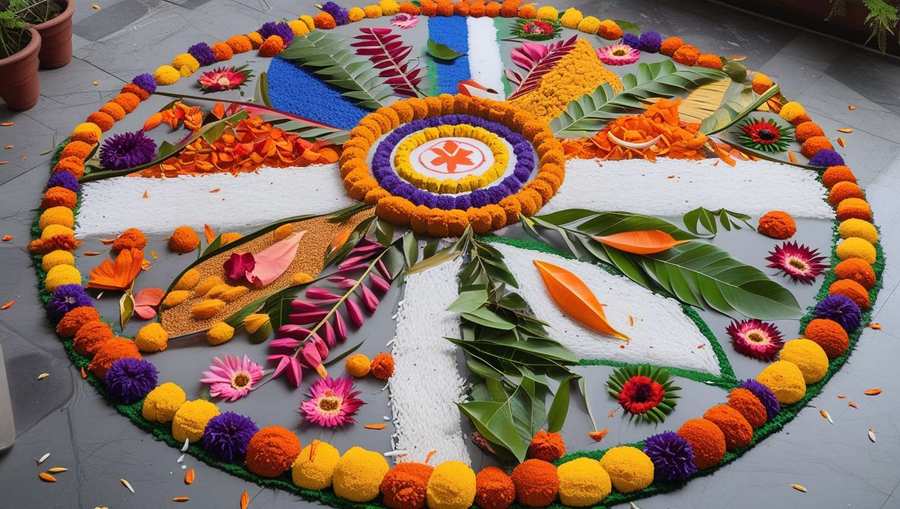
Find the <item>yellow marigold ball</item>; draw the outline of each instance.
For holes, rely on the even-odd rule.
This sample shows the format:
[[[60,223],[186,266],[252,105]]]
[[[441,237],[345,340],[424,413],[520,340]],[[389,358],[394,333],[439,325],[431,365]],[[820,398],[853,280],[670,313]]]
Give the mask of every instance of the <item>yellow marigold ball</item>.
[[[346,361],[346,369],[347,373],[356,378],[364,378],[369,374],[371,366],[371,361],[367,355],[360,353],[356,353],[348,357]]]
[[[293,464],[291,470],[292,480],[294,484],[304,489],[321,490],[331,487],[333,475],[341,455],[337,448],[329,443],[318,440],[315,440],[303,448]]]
[[[870,206],[866,200],[854,197],[842,200],[836,207],[836,217],[842,221],[851,218],[856,218],[871,221],[872,217],[872,211]]]
[[[147,353],[158,352],[166,350],[169,338],[168,334],[162,326],[158,323],[154,322],[141,327],[134,338],[135,343],[140,351]]]
[[[536,15],[536,19],[557,20],[558,16],[558,12],[556,8],[550,5],[545,5],[538,8]]]
[[[852,237],[862,238],[873,244],[877,242],[879,238],[879,233],[875,226],[870,222],[855,218],[851,218],[841,222],[839,226],[839,234],[844,239]]]
[[[191,296],[191,292],[188,290],[175,290],[168,293],[162,301],[161,305],[163,309],[174,307],[182,303],[186,300]]]
[[[199,399],[186,402],[180,406],[174,415],[172,422],[172,435],[179,443],[183,443],[187,439],[192,443],[200,440],[207,423],[214,417],[220,414],[218,407],[214,404],[208,401]]]
[[[207,331],[206,336],[208,344],[215,346],[223,344],[229,341],[233,338],[235,330],[232,326],[224,322],[219,322],[215,324]]]
[[[143,402],[142,411],[143,417],[149,421],[161,423],[166,423],[172,421],[177,411],[186,402],[186,395],[184,390],[176,384],[171,382],[165,382],[152,390],[145,398]]]
[[[807,385],[815,383],[821,380],[826,375],[829,365],[828,357],[822,347],[814,341],[802,338],[798,338],[785,343],[779,354],[779,359],[793,363],[799,368]]]
[[[70,135],[70,140],[75,141],[81,141],[90,144],[94,144],[98,142],[102,136],[102,131],[97,124],[90,122],[84,122],[79,124],[75,127]]]
[[[74,231],[69,227],[62,225],[54,224],[50,224],[43,228],[40,237],[43,240],[48,240],[56,236],[74,237]]]
[[[559,497],[562,504],[575,507],[586,507],[596,505],[610,494],[612,488],[609,474],[604,470],[599,461],[590,458],[583,457],[564,463],[557,468],[559,480]]]
[[[193,268],[185,271],[176,283],[173,289],[176,290],[192,290],[199,283],[201,276],[200,272],[197,269]]]
[[[308,34],[310,30],[304,22],[298,19],[293,20],[287,22],[292,31],[295,36],[304,36]]]
[[[468,509],[474,501],[476,492],[476,476],[473,470],[467,465],[459,461],[449,461],[436,466],[429,479],[426,492],[427,504],[430,509]]]
[[[400,9],[398,2],[394,0],[380,0],[379,5],[382,10],[382,14],[386,16],[392,16],[398,13]]]
[[[364,7],[364,11],[366,15],[366,17],[371,18],[376,18],[382,16],[382,11],[379,5],[368,5]]]
[[[189,76],[198,70],[200,66],[200,64],[195,57],[188,53],[180,53],[174,57],[170,65],[179,71],[183,77]]]
[[[586,16],[578,23],[577,28],[579,31],[591,34],[596,34],[600,26],[600,20],[593,16]]]
[[[298,19],[306,24],[309,29],[312,30],[315,28],[315,24],[314,19],[311,15],[301,15]]]
[[[71,252],[63,250],[55,250],[43,255],[41,262],[42,268],[45,272],[58,265],[74,265],[75,261],[74,256]]]
[[[176,82],[181,78],[181,73],[175,68],[170,65],[160,65],[154,72],[154,78],[157,84],[162,86],[174,84]]]
[[[792,101],[783,105],[779,113],[780,116],[787,121],[791,122],[798,117],[806,114],[805,108],[798,102]]]
[[[370,451],[358,446],[354,446],[345,452],[336,465],[333,476],[333,489],[335,494],[340,497],[353,502],[368,502],[375,499],[379,495],[381,482],[389,469],[389,465],[382,454],[374,451]]]
[[[804,397],[806,390],[806,385],[803,374],[798,366],[791,362],[780,360],[771,364],[764,369],[757,375],[756,380],[770,389],[774,394],[780,403],[789,405],[795,403]]]
[[[850,258],[862,258],[870,264],[875,264],[877,253],[876,249],[872,243],[864,238],[856,237],[849,237],[841,240],[836,247],[836,255],[842,260]]]
[[[44,284],[47,290],[52,292],[59,286],[71,284],[81,284],[82,280],[81,274],[75,266],[71,265],[56,265],[47,272]]]
[[[362,19],[366,17],[366,14],[362,7],[355,6],[348,9],[348,19],[352,22],[360,21]]]
[[[642,451],[634,447],[620,446],[608,450],[600,460],[600,464],[609,475],[613,487],[618,491],[624,493],[630,493],[648,487],[654,480],[654,465],[651,459]]]
[[[770,77],[765,74],[760,72],[755,72],[752,81],[752,90],[758,94],[762,94],[768,90],[774,83]]]
[[[191,306],[191,315],[196,320],[202,320],[209,319],[221,312],[225,306],[225,302],[219,299],[206,299]]]
[[[582,20],[584,16],[580,10],[573,8],[567,8],[564,12],[560,18],[560,22],[564,27],[568,28],[573,29],[577,28],[579,24]]]

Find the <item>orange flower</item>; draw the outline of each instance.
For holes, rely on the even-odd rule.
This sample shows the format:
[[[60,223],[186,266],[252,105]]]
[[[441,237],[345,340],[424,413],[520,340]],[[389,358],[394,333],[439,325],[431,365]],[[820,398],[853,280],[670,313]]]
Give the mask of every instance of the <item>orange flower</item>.
[[[870,304],[868,290],[855,280],[849,279],[842,279],[834,282],[830,285],[828,290],[830,295],[837,294],[844,295],[852,300],[862,309],[867,309]]]
[[[828,167],[822,175],[822,180],[824,185],[829,188],[842,181],[846,181],[855,183],[858,181],[850,168],[846,166],[841,165],[839,166],[834,166]]]
[[[381,352],[374,357],[370,365],[370,373],[376,378],[383,381],[388,379],[393,375],[394,369],[394,360],[390,352]]]
[[[485,10],[485,14],[489,17],[496,17],[500,15],[501,9],[502,7],[500,3],[495,1],[490,1],[486,6]]]
[[[122,120],[127,114],[122,106],[114,102],[110,101],[105,104],[98,110],[109,115],[116,121]]]
[[[246,34],[246,36],[251,43],[252,48],[257,48],[262,45],[263,41],[262,36],[256,31]]]
[[[72,156],[61,158],[54,167],[54,172],[65,171],[70,173],[78,179],[82,177],[85,169],[83,159]]]
[[[818,151],[825,149],[833,149],[833,146],[826,136],[812,136],[802,143],[801,149],[801,153],[808,158],[812,158]]]
[[[59,186],[55,186],[48,189],[44,194],[41,204],[41,209],[45,209],[58,206],[63,206],[67,208],[74,208],[77,202],[77,195],[72,191],[66,188]]]
[[[247,36],[238,34],[240,35],[235,35],[227,39],[226,42],[231,48],[234,54],[250,51],[253,47],[251,40]]]
[[[227,43],[223,42],[218,42],[213,44],[211,48],[216,61],[225,61],[231,59],[233,56],[233,52],[231,48]]]
[[[120,251],[116,257],[115,261],[107,259],[102,262],[90,272],[88,288],[93,288],[107,290],[123,290],[129,287],[141,271],[144,258],[142,250],[135,248],[127,248]]]
[[[785,212],[781,211],[769,211],[760,218],[758,225],[758,233],[774,239],[787,239],[793,236],[796,232],[796,223],[792,216]]]
[[[101,131],[105,132],[112,128],[115,122],[114,118],[108,114],[101,111],[92,112],[86,119],[86,122],[92,122],[100,127]]]
[[[195,231],[189,226],[183,225],[174,230],[168,242],[169,249],[180,254],[187,253],[193,251],[198,247],[200,242],[199,237]]]
[[[861,219],[867,221],[871,221],[872,217],[872,213],[870,205],[863,199],[859,198],[848,198],[838,203],[836,210],[836,215],[838,219],[842,221],[847,219],[854,218]]]
[[[848,198],[864,198],[865,196],[864,192],[855,182],[843,181],[835,184],[831,187],[828,198],[829,202],[834,206]]]
[[[454,6],[454,15],[461,16],[468,16],[470,12],[468,2],[465,0],[459,0]]]
[[[421,12],[419,8],[414,4],[410,2],[405,2],[399,5],[399,12],[411,15],[417,15]]]
[[[522,18],[531,19],[536,17],[537,11],[537,7],[533,3],[529,3],[521,6],[518,10],[518,16]]]
[[[437,5],[437,16],[453,16],[453,3],[449,0],[438,0]]]
[[[150,93],[139,86],[133,83],[126,83],[120,91],[123,93],[131,93],[135,95],[142,101],[149,99]]]
[[[136,109],[140,104],[140,97],[132,93],[126,92],[125,93],[121,93],[114,98],[113,101],[118,104],[128,113],[129,113]]]
[[[328,13],[324,11],[320,11],[313,19],[316,28],[323,29],[332,29],[336,27],[336,22],[332,16]]]
[[[142,251],[146,246],[146,238],[142,231],[136,228],[128,228],[121,233],[113,242],[112,247],[113,251],[119,251],[134,248]]]
[[[123,338],[113,338],[103,343],[96,352],[88,368],[95,376],[102,379],[115,361],[124,358],[141,359],[142,357],[133,341]]]
[[[163,113],[157,112],[149,116],[144,123],[143,128],[144,131],[150,131],[156,128],[162,123],[164,118]]]
[[[859,258],[847,258],[834,267],[835,275],[838,279],[855,281],[866,289],[870,289],[875,286],[876,278],[874,270],[866,260]]]
[[[500,15],[504,17],[516,17],[517,15],[518,9],[521,2],[520,0],[504,0],[501,6]]]
[[[559,478],[555,466],[548,462],[536,459],[529,459],[514,468],[511,478],[515,486],[517,501],[521,504],[528,507],[544,507],[550,505],[556,498],[559,487]]]
[[[597,34],[602,37],[609,40],[614,40],[622,38],[624,34],[624,32],[620,26],[614,21],[610,19],[605,19],[600,22]]]
[[[98,319],[86,323],[77,329],[74,335],[73,346],[76,352],[85,356],[93,356],[96,351],[107,341],[115,337],[110,325]]]
[[[721,59],[718,55],[710,54],[701,54],[697,60],[696,65],[709,68],[716,69],[721,69],[723,64]]]
[[[804,122],[797,125],[795,132],[795,136],[798,142],[802,144],[803,143],[810,138],[816,136],[824,136],[824,132],[820,126],[814,122],[810,121]]]
[[[35,254],[44,254],[59,249],[69,251],[76,249],[81,243],[70,233],[66,234],[56,235],[46,239],[36,239],[31,241],[28,246],[29,252]]]
[[[264,42],[259,49],[259,55],[263,57],[273,57],[280,53],[284,48],[284,41],[279,35],[270,35]]]
[[[685,44],[684,40],[681,38],[676,36],[672,36],[667,38],[662,41],[660,48],[660,53],[668,56],[672,56],[677,50]]]
[[[849,348],[849,340],[848,333],[836,322],[832,320],[818,318],[812,320],[808,323],[804,332],[805,337],[815,342],[824,349],[829,359],[833,359],[843,354]]]
[[[82,326],[89,322],[95,321],[99,321],[101,317],[95,308],[91,306],[80,306],[68,311],[57,324],[56,331],[59,336],[66,338],[70,338],[74,336]]]
[[[552,433],[541,430],[534,435],[529,446],[527,454],[529,458],[533,458],[551,462],[555,461],[562,457],[566,451],[565,443],[562,437],[559,433]]]
[[[72,141],[65,146],[60,154],[60,159],[73,156],[83,161],[87,159],[93,149],[93,146],[81,141]]]
[[[700,56],[699,50],[694,45],[686,44],[677,49],[672,56],[673,60],[684,65],[692,66],[696,63]]]

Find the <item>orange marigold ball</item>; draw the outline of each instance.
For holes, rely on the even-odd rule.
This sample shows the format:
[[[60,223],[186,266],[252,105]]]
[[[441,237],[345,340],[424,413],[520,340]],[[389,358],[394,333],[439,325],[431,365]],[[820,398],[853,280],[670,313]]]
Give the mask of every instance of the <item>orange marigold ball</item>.
[[[828,167],[822,174],[822,182],[826,187],[830,188],[839,182],[846,181],[856,183],[857,181],[855,175],[849,167],[842,165]]]
[[[816,136],[824,136],[824,132],[820,126],[814,122],[810,121],[806,121],[797,125],[795,131],[795,136],[798,142],[802,144],[803,143],[810,138]]]
[[[689,419],[678,429],[677,434],[683,438],[690,444],[694,454],[694,463],[700,469],[706,469],[718,465],[724,457],[726,450],[725,436],[721,429],[714,423],[703,418]]]
[[[840,262],[834,269],[836,277],[841,280],[851,280],[855,281],[868,290],[874,286],[876,281],[876,275],[871,265],[865,260],[861,258],[849,258]]]
[[[111,248],[115,251],[119,251],[125,249],[134,248],[142,250],[146,247],[147,241],[145,236],[141,230],[136,228],[128,228],[121,233],[114,241]]]
[[[793,217],[789,214],[782,211],[774,210],[766,213],[759,219],[758,228],[759,233],[774,239],[787,239],[793,236],[796,232],[796,223]]]
[[[135,95],[142,101],[148,99],[150,95],[150,93],[139,86],[133,83],[126,83],[120,90],[121,93],[131,93]],[[110,115],[114,117],[117,121],[122,119],[111,112],[107,111]],[[104,111],[104,108],[101,108],[101,111]]]
[[[481,470],[476,476],[476,496],[475,501],[477,506],[482,509],[506,509],[515,501],[516,495],[515,485],[510,477],[500,468],[493,466],[488,466]]]
[[[105,132],[112,128],[115,122],[114,118],[110,115],[101,111],[97,111],[92,113],[86,118],[86,122],[90,122],[95,124],[100,127],[101,131]]]
[[[419,509],[425,506],[428,481],[434,468],[429,465],[422,463],[407,462],[398,464],[389,471],[382,480],[380,487],[384,505],[392,509]]]
[[[537,13],[537,8],[533,3],[528,3],[519,7],[518,12],[518,16],[522,18],[530,19],[535,17]]]
[[[872,218],[872,211],[870,205],[863,198],[848,198],[838,203],[836,210],[836,217],[842,221],[847,219],[856,218],[871,222]]]
[[[294,433],[284,427],[273,425],[260,429],[250,440],[247,446],[245,463],[249,471],[263,477],[274,478],[279,476],[290,468],[294,461],[300,453],[301,447],[300,441]]]
[[[859,283],[851,279],[842,279],[834,282],[829,286],[829,294],[841,294],[851,299],[862,309],[867,309],[870,304],[868,290]]]
[[[826,353],[829,359],[833,359],[842,355],[849,348],[849,339],[848,334],[841,325],[834,321],[829,319],[816,318],[810,321],[807,325],[804,332],[804,336],[821,346]]]
[[[244,35],[234,35],[226,40],[226,44],[230,46],[234,54],[242,53],[252,50],[252,43],[248,37]]]
[[[723,65],[721,59],[718,55],[712,54],[701,54],[697,60],[696,65],[709,68],[716,69],[721,69]]]
[[[94,307],[90,306],[79,306],[67,312],[57,324],[56,331],[59,336],[67,338],[74,336],[82,326],[89,322],[100,321],[100,315]]]
[[[598,26],[597,34],[601,37],[610,40],[614,40],[622,38],[624,34],[624,32],[620,25],[613,20],[609,19],[603,19]]]
[[[109,369],[115,361],[124,358],[141,359],[142,357],[135,343],[128,339],[117,337],[105,341],[96,352],[88,367],[89,370],[97,377],[103,379]]]
[[[565,443],[560,433],[550,432],[541,430],[533,436],[527,452],[527,457],[552,462],[557,460],[565,454],[566,450]]]
[[[834,184],[830,189],[828,200],[834,206],[838,204],[845,199],[850,198],[864,198],[865,195],[863,191],[855,182],[843,181]]]
[[[743,416],[739,411],[725,404],[721,404],[710,408],[704,413],[703,418],[708,420],[717,425],[724,435],[726,444],[726,449],[730,451],[743,448],[749,445],[753,436],[753,429],[750,423]]]
[[[223,42],[218,42],[213,44],[211,48],[216,61],[223,61],[231,59],[233,56],[233,52],[231,48],[227,43]]]
[[[323,29],[332,29],[336,27],[336,22],[331,14],[322,11],[317,14],[313,17],[314,23],[316,28]]]
[[[514,468],[511,477],[515,487],[517,501],[521,504],[528,507],[544,507],[553,503],[556,498],[559,487],[559,480],[556,468],[553,464],[539,459],[528,459]]]
[[[279,54],[285,47],[283,39],[277,35],[270,35],[259,48],[259,55],[263,57],[273,57]]]
[[[113,338],[114,334],[110,326],[106,323],[98,319],[84,324],[75,332],[73,344],[75,351],[84,356],[93,356],[103,343]]]
[[[727,405],[736,410],[745,418],[752,428],[758,428],[767,422],[767,411],[765,407],[755,394],[749,390],[744,388],[736,388],[729,393]]]
[[[473,208],[468,208],[466,212],[468,221],[474,232],[481,234],[491,231],[492,223],[492,218],[489,212],[483,207]]]
[[[55,186],[48,189],[44,194],[41,204],[41,208],[45,209],[58,206],[63,206],[69,208],[74,208],[77,203],[77,195],[72,191],[66,188],[59,186]]]
[[[90,154],[94,146],[81,141],[72,141],[65,146],[60,154],[60,159],[72,156],[84,161]]]
[[[833,146],[826,136],[812,136],[802,143],[801,150],[802,154],[808,158],[812,158],[815,154],[824,149],[833,149]]]
[[[189,226],[183,225],[174,230],[168,242],[168,246],[171,251],[181,254],[191,252],[198,248],[200,241],[198,234]]]
[[[404,226],[409,225],[411,217],[415,209],[415,205],[407,199],[396,196],[390,196],[379,201],[376,206],[376,214],[380,217],[393,224]]]
[[[370,367],[370,373],[376,378],[380,380],[387,380],[393,375],[394,369],[394,360],[392,354],[388,352],[382,352],[373,357]]]
[[[54,172],[62,171],[66,171],[72,174],[77,180],[83,176],[85,168],[83,159],[72,156],[71,156],[60,159],[54,167]]]
[[[694,45],[686,44],[677,49],[671,58],[680,64],[692,66],[696,63],[700,55],[699,51]]]
[[[501,200],[498,205],[503,208],[506,215],[506,220],[507,224],[513,224],[518,221],[522,210],[522,206],[519,200],[514,196],[508,196]]]
[[[679,48],[685,45],[684,39],[676,36],[672,36],[665,39],[661,42],[660,49],[660,53],[668,56],[672,56]]]
[[[127,113],[134,111],[140,104],[140,97],[132,93],[127,92],[118,94],[117,96],[113,98],[113,102],[120,105]]]
[[[406,2],[399,5],[399,11],[402,13],[412,15],[416,15],[420,14],[420,10],[418,6],[410,2]]]

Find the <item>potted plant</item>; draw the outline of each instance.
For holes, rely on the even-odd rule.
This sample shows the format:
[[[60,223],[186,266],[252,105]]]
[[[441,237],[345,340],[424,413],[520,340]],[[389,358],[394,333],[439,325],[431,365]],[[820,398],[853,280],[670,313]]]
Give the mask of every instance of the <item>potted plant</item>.
[[[27,24],[32,26],[40,33],[42,44],[39,57],[41,69],[52,69],[64,66],[71,61],[72,51],[72,17],[75,5],[74,0],[0,0],[1,7],[4,3],[7,10],[12,12],[16,17]]]
[[[9,109],[19,111],[30,109],[37,103],[40,91],[38,76],[39,54],[41,43],[40,35],[34,28],[30,28],[8,10],[1,10],[0,15],[0,81],[0,94]]]

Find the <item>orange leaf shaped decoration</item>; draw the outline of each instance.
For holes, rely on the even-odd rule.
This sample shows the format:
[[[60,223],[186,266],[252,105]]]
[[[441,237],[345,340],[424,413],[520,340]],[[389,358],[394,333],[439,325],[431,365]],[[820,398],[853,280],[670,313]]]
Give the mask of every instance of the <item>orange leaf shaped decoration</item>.
[[[129,287],[142,269],[142,264],[144,260],[142,250],[134,248],[121,250],[114,261],[109,259],[105,260],[90,272],[88,287],[105,290],[123,290]]]
[[[669,234],[660,230],[637,230],[617,233],[605,236],[595,236],[594,239],[603,244],[621,251],[633,254],[644,255],[660,253],[666,251],[679,244],[686,242],[686,240],[680,241],[676,240]]]
[[[215,229],[208,224],[204,224],[203,228],[204,232],[204,236],[206,240],[207,244],[211,244],[216,238],[216,233]]]
[[[605,335],[625,340],[630,339],[626,335],[616,330],[607,322],[604,310],[604,306],[582,280],[573,273],[559,266],[539,260],[533,260],[534,264],[537,268],[550,295],[560,309],[571,318],[593,330]]]

